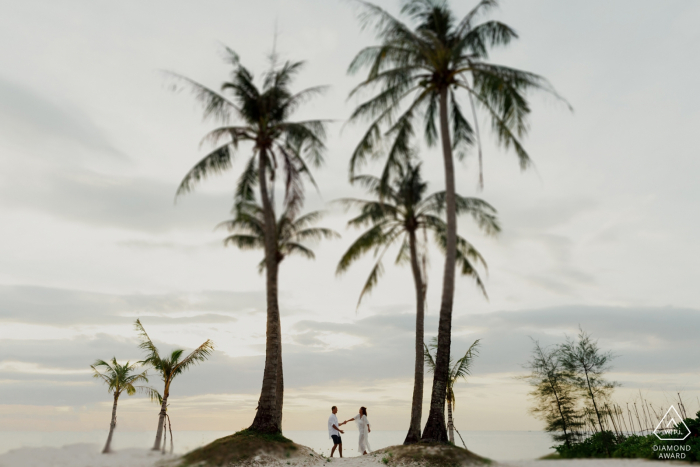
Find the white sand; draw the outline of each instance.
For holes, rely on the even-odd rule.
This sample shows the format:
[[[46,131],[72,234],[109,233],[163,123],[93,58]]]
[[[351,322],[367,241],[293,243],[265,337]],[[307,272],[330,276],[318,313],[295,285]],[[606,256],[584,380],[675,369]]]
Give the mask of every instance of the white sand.
[[[511,461],[498,463],[504,467],[651,467],[652,463],[657,466],[662,465],[657,461],[653,461],[642,459],[569,459],[565,460],[535,460]]]
[[[143,449],[124,449],[108,454],[101,454],[102,446],[95,444],[73,444],[61,448],[49,447],[29,447],[12,450],[0,456],[0,467],[152,467],[161,462],[176,459],[178,456],[171,456]]]
[[[0,467],[168,467],[176,463],[177,456],[163,455],[157,452],[141,449],[125,449],[104,455],[100,453],[101,447],[95,444],[76,444],[58,448],[49,447],[41,448],[23,448],[12,450],[0,456]],[[382,464],[382,454],[345,458],[334,457],[330,463],[323,457],[309,450],[308,453],[313,455],[303,455],[282,461],[259,456],[246,465],[253,467],[318,467],[331,464],[344,467],[375,467]],[[632,459],[578,459],[574,460],[539,460],[504,462],[492,465],[492,467],[650,467],[649,461]]]

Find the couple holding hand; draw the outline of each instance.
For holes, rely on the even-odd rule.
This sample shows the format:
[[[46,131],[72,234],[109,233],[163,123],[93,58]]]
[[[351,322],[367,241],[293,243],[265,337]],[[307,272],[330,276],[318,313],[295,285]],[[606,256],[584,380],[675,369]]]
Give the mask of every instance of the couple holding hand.
[[[367,409],[360,406],[359,413],[352,418],[341,423],[338,422],[337,413],[337,407],[333,406],[331,415],[328,420],[329,437],[333,440],[334,445],[331,451],[330,457],[332,457],[337,447],[341,458],[342,458],[342,440],[340,434],[344,433],[339,427],[349,422],[354,420],[357,426],[359,434],[359,440],[358,451],[365,455],[370,451],[370,447],[368,439],[368,435],[371,431],[367,416]]]

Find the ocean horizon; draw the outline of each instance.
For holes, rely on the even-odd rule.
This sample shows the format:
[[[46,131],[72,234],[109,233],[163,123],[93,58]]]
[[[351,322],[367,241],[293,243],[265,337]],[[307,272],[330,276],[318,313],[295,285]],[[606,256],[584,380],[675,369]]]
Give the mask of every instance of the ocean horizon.
[[[498,461],[505,461],[535,459],[554,451],[550,448],[554,444],[550,435],[542,431],[460,431],[469,450],[481,456]],[[60,447],[76,444],[95,444],[97,449],[101,449],[107,437],[107,430],[89,431],[0,431],[0,454],[23,447]],[[174,453],[183,454],[232,433],[227,431],[180,431],[174,433]],[[332,445],[326,430],[310,431],[297,431],[292,430],[283,432],[285,436],[297,443],[311,448],[319,454],[329,455]],[[115,431],[112,446],[114,450],[134,448],[147,448],[152,445],[155,433],[151,431],[131,431],[125,432]],[[390,431],[375,430],[369,435],[372,451],[403,443],[406,431]],[[357,457],[357,432],[348,430],[343,436],[343,453],[345,457]],[[456,445],[463,446],[461,440],[456,435]],[[169,436],[166,446],[170,446]]]

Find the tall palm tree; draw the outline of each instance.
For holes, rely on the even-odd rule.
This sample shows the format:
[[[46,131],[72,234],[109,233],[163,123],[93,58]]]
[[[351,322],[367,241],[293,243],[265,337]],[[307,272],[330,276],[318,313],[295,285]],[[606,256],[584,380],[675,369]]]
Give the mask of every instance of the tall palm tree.
[[[411,262],[416,298],[416,352],[413,396],[410,425],[404,444],[411,444],[420,441],[424,371],[424,308],[427,280],[425,268],[427,246],[425,241],[429,230],[433,235],[440,249],[444,251],[446,246],[447,226],[441,217],[445,208],[445,192],[440,192],[425,196],[427,184],[421,180],[420,166],[406,163],[396,166],[395,176],[388,186],[383,186],[379,178],[371,176],[357,176],[353,180],[363,184],[376,199],[371,201],[352,199],[340,200],[349,206],[358,206],[361,210],[361,214],[348,222],[348,226],[369,227],[349,248],[339,262],[337,273],[344,273],[351,264],[368,252],[373,251],[377,260],[371,271],[358,300],[358,307],[363,297],[373,289],[383,272],[382,258],[392,245],[400,245],[396,263]],[[456,195],[457,214],[470,214],[485,233],[493,235],[500,230],[495,208],[478,198],[467,198]],[[456,256],[461,274],[473,277],[481,291],[486,295],[484,287],[475,267],[479,262],[485,267],[485,262],[477,250],[462,237],[458,237]],[[422,231],[424,242],[420,241]]]
[[[315,259],[315,254],[305,243],[340,237],[338,233],[330,229],[311,226],[322,218],[324,213],[319,211],[311,212],[297,218],[293,217],[293,212],[286,208],[276,221],[277,255],[277,264],[281,263],[283,259],[290,255],[295,254],[303,256],[309,259]],[[259,204],[251,202],[243,202],[236,209],[236,217],[219,225],[234,233],[224,239],[224,245],[232,245],[244,250],[249,249],[265,249],[264,226],[265,222],[263,209]],[[264,257],[259,264],[259,271],[262,272],[266,266],[266,261]]]
[[[138,363],[131,364],[127,361],[123,366],[118,363],[114,356],[110,363],[103,360],[97,360],[90,366],[93,371],[93,377],[101,380],[108,385],[108,392],[112,394],[114,399],[109,432],[106,443],[102,452],[103,454],[111,452],[111,444],[117,419],[116,415],[118,400],[121,394],[125,391],[130,396],[140,392],[148,394],[152,400],[160,400],[160,394],[154,389],[146,386],[136,385],[136,383],[143,382],[148,382],[147,371],[139,373],[134,373]]]
[[[139,335],[141,342],[139,346],[142,350],[146,351],[147,355],[145,359],[139,363],[152,366],[155,371],[160,375],[164,383],[164,387],[161,400],[161,409],[159,413],[159,419],[155,441],[152,449],[156,451],[160,449],[162,434],[164,427],[167,408],[167,401],[169,397],[171,385],[175,377],[199,363],[206,361],[214,349],[214,345],[212,341],[208,339],[196,349],[182,359],[185,349],[179,349],[173,350],[169,356],[161,357],[158,350],[149,337],[139,319],[135,320],[135,328]]]
[[[230,81],[224,82],[219,93],[186,77],[171,75],[190,88],[204,109],[204,119],[212,118],[224,125],[208,133],[203,140],[217,147],[192,168],[184,178],[177,191],[177,196],[191,191],[197,182],[206,177],[229,169],[240,144],[247,143],[250,149],[250,157],[236,186],[236,204],[251,200],[257,184],[263,209],[266,269],[267,322],[266,327],[266,357],[261,393],[254,421],[250,428],[263,433],[281,433],[283,390],[281,331],[278,300],[277,244],[274,205],[274,180],[284,180],[285,204],[295,213],[301,206],[304,197],[303,178],[313,181],[307,163],[316,166],[322,165],[323,159],[326,120],[290,121],[291,116],[302,104],[323,91],[325,87],[314,87],[295,93],[290,90],[291,83],[303,66],[303,62],[285,62],[281,67],[274,64],[263,76],[261,88],[256,85],[253,74],[240,64],[238,56],[231,49],[226,49],[226,58],[233,68]],[[275,177],[280,167],[284,177]],[[235,120],[238,124],[230,125],[230,120]]]
[[[460,159],[470,147],[477,143],[481,161],[481,140],[478,127],[477,111],[483,112],[489,120],[500,144],[507,148],[513,148],[523,170],[530,165],[530,158],[518,139],[527,133],[530,109],[526,94],[531,90],[554,91],[545,79],[535,74],[488,62],[488,52],[492,47],[508,45],[517,35],[513,29],[500,22],[491,20],[479,23],[478,19],[498,4],[497,0],[482,0],[459,21],[455,16],[446,0],[403,0],[402,12],[414,25],[406,24],[372,3],[359,1],[363,8],[360,18],[364,27],[374,27],[381,44],[362,49],[351,62],[349,70],[352,74],[365,67],[370,68],[367,77],[350,94],[376,90],[376,95],[359,105],[352,115],[351,121],[371,120],[369,128],[352,154],[350,165],[350,177],[370,157],[378,157],[377,147],[385,138],[390,140],[382,182],[386,184],[391,170],[410,150],[408,141],[416,132],[415,125],[421,120],[426,144],[431,147],[441,142],[445,178],[447,231],[445,260],[438,337],[438,348],[429,415],[423,434],[423,440],[442,442],[447,440],[444,418],[444,395],[449,371],[449,350],[457,255],[456,198],[454,164],[454,152]],[[471,106],[472,122],[468,121],[462,109],[464,96]]]
[[[454,430],[453,413],[456,401],[453,388],[459,378],[465,379],[470,373],[471,367],[474,357],[478,355],[478,347],[481,339],[477,339],[469,348],[463,357],[457,360],[453,366],[451,358],[450,361],[447,387],[445,397],[448,413],[448,421],[447,426],[449,437],[449,442],[454,444]],[[424,352],[425,361],[428,366],[429,372],[434,373],[436,366],[435,359],[429,350],[432,349],[433,353],[437,353],[438,342],[436,338],[433,338],[430,346],[425,345]]]

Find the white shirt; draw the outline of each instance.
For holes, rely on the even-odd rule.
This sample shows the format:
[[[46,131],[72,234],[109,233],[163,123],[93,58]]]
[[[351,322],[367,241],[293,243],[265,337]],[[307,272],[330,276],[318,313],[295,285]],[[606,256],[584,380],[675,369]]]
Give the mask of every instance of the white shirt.
[[[339,431],[333,427],[334,424],[337,428],[339,425],[339,423],[336,415],[332,413],[328,420],[328,424],[329,438],[330,439],[332,435],[340,435]]]

